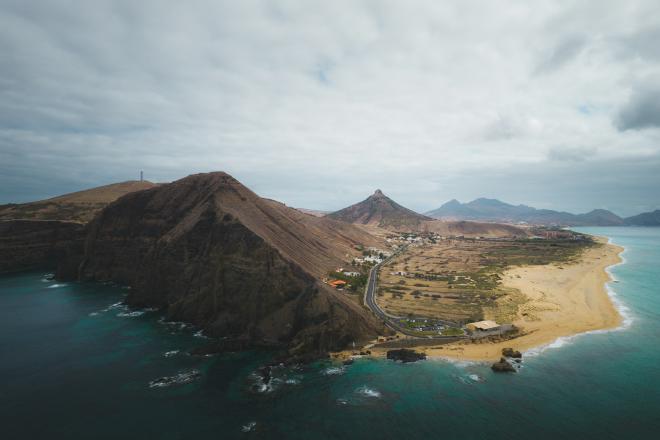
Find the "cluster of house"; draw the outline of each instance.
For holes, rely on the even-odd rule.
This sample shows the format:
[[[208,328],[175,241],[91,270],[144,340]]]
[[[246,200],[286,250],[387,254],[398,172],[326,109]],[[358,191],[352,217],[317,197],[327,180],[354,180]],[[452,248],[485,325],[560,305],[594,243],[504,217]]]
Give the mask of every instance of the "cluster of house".
[[[544,229],[535,229],[535,235],[531,238],[536,239],[562,239],[579,240],[583,240],[586,238],[582,235],[573,233],[572,231],[566,230]]]
[[[327,284],[334,288],[338,290],[343,290],[348,284],[348,282],[343,280],[337,279],[331,280],[327,279],[322,280]],[[361,273],[356,271],[346,271],[343,267],[338,267],[335,272],[340,273],[347,277],[357,277],[361,275]]]
[[[328,281],[328,285],[338,290],[343,290],[343,289],[347,284],[347,282],[343,280],[330,280],[332,281]]]
[[[405,245],[409,247],[413,247],[425,244],[435,243],[440,240],[444,240],[448,238],[435,233],[424,233],[420,234],[414,233],[407,233],[396,236],[391,236],[385,239],[387,242],[391,244],[394,249],[398,248],[400,246]]]
[[[410,274],[408,272],[404,271],[393,271],[395,272],[390,272],[390,275],[401,276],[406,277]]]
[[[368,263],[379,264],[391,255],[391,252],[375,248],[369,248],[366,255],[359,257],[354,258],[353,263],[358,264]]]

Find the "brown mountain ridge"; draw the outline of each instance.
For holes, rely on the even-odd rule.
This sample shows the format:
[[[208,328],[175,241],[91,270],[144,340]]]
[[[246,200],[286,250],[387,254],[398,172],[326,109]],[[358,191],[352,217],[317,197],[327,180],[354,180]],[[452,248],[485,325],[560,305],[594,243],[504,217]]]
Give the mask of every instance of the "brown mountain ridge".
[[[195,323],[211,335],[229,337],[253,345],[286,346],[290,355],[320,353],[345,348],[349,343],[368,341],[384,331],[382,324],[356,303],[318,281],[321,276],[357,255],[356,245],[374,246],[382,243],[356,226],[302,213],[281,203],[259,197],[227,173],[218,172],[190,176],[172,183],[125,195],[102,210],[87,227],[85,248],[75,264],[62,264],[59,276],[66,279],[113,281],[132,286],[127,303],[136,306],[161,307],[169,318]]]
[[[363,201],[327,215],[330,218],[350,223],[369,225],[400,230],[406,229],[413,230],[418,229],[423,222],[431,220],[431,218],[415,212],[402,206],[382,193],[378,188],[373,194]]]

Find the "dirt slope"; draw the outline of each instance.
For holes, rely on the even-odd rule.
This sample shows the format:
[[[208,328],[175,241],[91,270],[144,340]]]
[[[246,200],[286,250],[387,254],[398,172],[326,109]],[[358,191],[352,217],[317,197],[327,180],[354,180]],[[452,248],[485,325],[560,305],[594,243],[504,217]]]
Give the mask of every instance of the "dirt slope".
[[[413,230],[418,228],[422,223],[432,219],[402,206],[383,194],[381,190],[376,190],[373,194],[366,199],[360,202],[335,212],[328,214],[326,217],[349,223],[371,225],[394,230]]]
[[[153,187],[157,184],[146,181],[126,181],[63,195],[45,200],[20,204],[14,204],[0,205],[0,220],[13,220],[17,219],[73,221],[83,223],[90,221],[97,212],[108,204],[114,201],[125,194]]]

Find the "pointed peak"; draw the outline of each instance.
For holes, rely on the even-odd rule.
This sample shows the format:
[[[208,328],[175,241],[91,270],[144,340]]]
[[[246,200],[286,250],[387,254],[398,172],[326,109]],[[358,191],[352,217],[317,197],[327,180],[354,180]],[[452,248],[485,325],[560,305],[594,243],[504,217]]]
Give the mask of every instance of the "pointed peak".
[[[456,206],[460,206],[461,204],[458,200],[454,198],[447,202],[442,205],[444,207]]]
[[[376,196],[384,197],[384,196],[383,192],[379,189],[376,189],[373,195]]]

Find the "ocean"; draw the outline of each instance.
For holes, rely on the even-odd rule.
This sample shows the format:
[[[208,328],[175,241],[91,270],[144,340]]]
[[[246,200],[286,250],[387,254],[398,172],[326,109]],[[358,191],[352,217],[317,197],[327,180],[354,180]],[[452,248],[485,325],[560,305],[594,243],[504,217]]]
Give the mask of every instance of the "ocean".
[[[507,439],[529,437],[536,439],[656,439],[660,428],[660,228],[615,228],[582,228],[578,230],[608,237],[625,248],[624,263],[609,269],[616,280],[608,286],[626,321],[620,329],[565,338],[525,354],[522,368],[517,374],[494,374],[487,364],[449,361],[438,359],[403,365],[384,360],[362,359],[347,367],[325,362],[298,368],[275,368],[270,388],[262,383],[256,370],[270,359],[273,353],[254,351],[207,357],[189,356],[188,351],[207,342],[198,329],[167,321],[155,310],[130,311],[120,304],[128,290],[119,286],[95,283],[57,283],[43,271],[0,277],[0,439],[222,439],[245,438],[274,439],[393,439],[426,437],[456,439]]]

